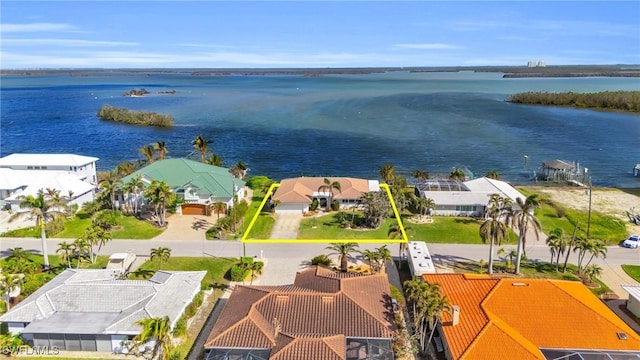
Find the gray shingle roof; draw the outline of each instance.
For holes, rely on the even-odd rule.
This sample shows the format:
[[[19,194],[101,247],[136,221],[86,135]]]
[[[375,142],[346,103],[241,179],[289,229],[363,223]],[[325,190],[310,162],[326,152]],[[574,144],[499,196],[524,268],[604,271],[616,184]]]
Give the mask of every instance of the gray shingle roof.
[[[66,327],[80,331],[90,325],[69,322],[80,319],[84,322],[89,322],[93,333],[136,332],[140,329],[134,322],[147,317],[169,317],[173,323],[179,317],[186,306],[192,299],[193,294],[200,289],[200,284],[207,271],[176,272],[158,271],[152,280],[114,280],[113,270],[81,270],[67,269],[8,312],[0,317],[0,322],[23,322],[32,323],[27,330],[36,329],[40,332],[49,332],[56,333],[63,319]]]

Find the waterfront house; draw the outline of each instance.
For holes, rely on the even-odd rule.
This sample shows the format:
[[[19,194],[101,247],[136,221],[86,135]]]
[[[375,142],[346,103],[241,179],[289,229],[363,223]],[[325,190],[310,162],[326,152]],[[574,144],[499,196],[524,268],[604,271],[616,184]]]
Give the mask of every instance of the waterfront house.
[[[429,180],[416,184],[414,190],[416,196],[426,198],[432,199],[435,204],[434,215],[449,216],[480,216],[484,214],[489,199],[492,194],[497,194],[512,201],[514,209],[518,209],[516,202],[518,198],[525,200],[525,196],[506,182],[485,177],[463,182],[452,180]]]
[[[328,206],[330,198],[339,202],[341,208],[347,208],[355,206],[359,204],[361,196],[365,193],[375,191],[380,191],[379,182],[376,180],[342,177],[322,178],[324,177],[298,177],[300,178],[283,179],[272,198],[272,202],[277,204],[275,209],[276,213],[293,212],[304,213],[308,212],[310,206],[314,200],[318,201],[319,207],[324,208]],[[335,189],[331,190],[322,188],[325,184],[325,178],[331,183],[338,182],[340,185],[340,190]]]
[[[395,326],[393,320],[393,306],[390,294],[390,287],[386,274],[361,275],[337,272],[321,267],[313,267],[297,273],[294,284],[281,286],[237,286],[226,303],[205,344],[205,359],[268,359],[317,360],[374,359],[393,360],[392,342]]]
[[[223,203],[232,208],[235,195],[237,200],[244,198],[243,188],[245,182],[232,176],[228,169],[182,158],[173,158],[155,162],[123,178],[121,182],[126,183],[133,179],[139,177],[146,186],[154,180],[166,182],[171,189],[176,193],[178,199],[185,200],[179,209],[181,214],[202,215],[210,215],[212,205],[217,202]],[[137,201],[142,201],[141,194],[125,194],[129,196],[135,196]]]
[[[187,306],[201,289],[201,282],[207,271],[158,271],[150,280],[116,280],[118,271],[108,269],[94,270],[67,269],[0,317],[0,322],[6,323],[10,333],[20,333],[29,345],[40,347],[56,347],[60,350],[79,351],[123,352],[123,343],[141,332],[141,327],[135,323],[142,319],[168,316],[173,328]]]
[[[15,212],[21,211],[20,205],[21,197],[30,195],[36,196],[39,190],[52,189],[60,191],[60,195],[69,199],[69,205],[77,204],[81,205],[94,199],[96,184],[96,163],[98,158],[72,154],[26,154],[14,153],[0,159],[0,205]]]
[[[640,336],[633,330],[580,282],[563,280],[508,278],[497,279],[484,275],[462,274],[426,274],[421,277],[427,282],[439,284],[442,293],[448,300],[452,310],[441,315],[437,323],[435,339],[440,345],[446,359],[484,359],[488,354],[497,359],[578,359],[589,358],[626,359],[640,357]]]

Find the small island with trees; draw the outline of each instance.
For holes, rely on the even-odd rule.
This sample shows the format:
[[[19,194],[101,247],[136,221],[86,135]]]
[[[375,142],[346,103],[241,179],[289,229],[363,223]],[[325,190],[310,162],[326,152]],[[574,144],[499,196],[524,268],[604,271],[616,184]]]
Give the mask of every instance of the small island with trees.
[[[106,104],[105,104],[98,111],[97,115],[100,119],[136,125],[146,126],[167,127],[173,126],[174,120],[172,116],[148,111],[132,111],[123,108],[119,108]]]
[[[562,106],[566,106],[599,110],[620,111],[634,113],[640,113],[640,91],[605,91],[607,92],[589,93],[581,93],[567,92],[563,93],[541,92],[533,92],[519,93],[509,96],[505,101],[521,104]]]
[[[141,89],[133,89],[122,94],[123,96],[134,97],[140,97],[145,95],[150,94],[150,92],[143,88],[139,88]],[[165,91],[158,91],[157,94],[175,94],[177,90],[167,90]]]

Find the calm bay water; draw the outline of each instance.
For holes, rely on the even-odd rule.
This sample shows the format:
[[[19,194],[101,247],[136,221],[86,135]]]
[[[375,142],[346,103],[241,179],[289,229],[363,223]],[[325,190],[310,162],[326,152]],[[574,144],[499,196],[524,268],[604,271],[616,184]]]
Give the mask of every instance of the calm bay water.
[[[193,150],[191,142],[199,133],[214,141],[212,148],[229,166],[241,159],[251,167],[250,174],[263,174],[278,179],[296,176],[352,176],[377,178],[380,166],[388,162],[394,163],[399,172],[408,176],[416,168],[447,175],[453,167],[465,167],[478,176],[495,169],[508,181],[527,184],[524,155],[528,157],[527,167],[534,170],[543,160],[558,159],[578,162],[589,169],[596,186],[640,187],[640,179],[632,176],[632,166],[640,162],[640,115],[563,108],[516,105],[503,101],[509,94],[526,91],[582,92],[640,90],[640,82],[633,78],[574,78],[504,79],[498,73],[424,73],[390,72],[364,75],[327,75],[319,77],[287,76],[198,76],[156,73],[152,75],[109,74],[83,77],[61,76],[6,76],[1,78],[0,129],[0,156],[21,152],[41,153],[66,152],[99,157],[99,170],[111,169],[121,161],[142,159],[137,150],[144,145],[161,140],[166,142],[171,157],[188,156]],[[102,104],[172,114],[176,127],[169,129],[138,127],[101,121],[95,115]],[[123,92],[142,87],[152,92],[176,90],[174,95],[153,94],[136,98],[120,96]]]

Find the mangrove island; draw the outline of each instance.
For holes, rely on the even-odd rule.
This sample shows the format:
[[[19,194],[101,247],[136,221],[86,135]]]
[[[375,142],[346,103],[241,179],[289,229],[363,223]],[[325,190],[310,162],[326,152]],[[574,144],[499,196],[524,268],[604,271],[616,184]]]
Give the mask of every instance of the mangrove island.
[[[541,105],[566,106],[592,109],[597,110],[624,111],[622,112],[640,113],[640,91],[605,91],[607,92],[589,93],[580,93],[566,92],[562,93],[542,92],[533,92],[519,93],[512,95],[506,99],[506,101],[520,104]]]
[[[100,119],[136,125],[146,126],[169,127],[173,126],[174,120],[172,116],[145,111],[132,111],[123,108],[119,108],[106,104],[100,108],[97,115]]]

